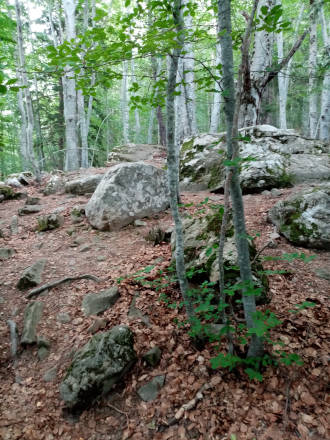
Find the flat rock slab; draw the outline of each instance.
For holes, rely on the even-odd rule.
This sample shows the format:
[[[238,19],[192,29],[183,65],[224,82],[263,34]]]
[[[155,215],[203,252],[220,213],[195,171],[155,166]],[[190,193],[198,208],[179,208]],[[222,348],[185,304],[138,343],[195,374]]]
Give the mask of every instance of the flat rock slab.
[[[17,288],[20,290],[24,290],[29,288],[34,287],[41,283],[41,277],[45,264],[47,260],[45,259],[40,259],[31,266],[25,269],[19,280],[17,284]]]
[[[15,251],[14,249],[10,248],[0,248],[0,261],[3,260],[9,259],[10,258],[14,255]]]
[[[93,193],[102,179],[103,178],[103,174],[95,174],[97,175],[92,175],[81,177],[77,179],[70,181],[66,182],[65,187],[65,192],[68,193],[79,195],[85,195],[83,194]]]
[[[21,345],[29,345],[37,343],[37,337],[36,328],[41,318],[43,309],[43,303],[38,301],[32,301],[26,308],[24,314],[24,325],[21,340]]]
[[[20,216],[32,214],[40,212],[42,209],[43,208],[39,205],[25,205],[25,206],[19,209],[18,211],[18,215],[20,215]]]
[[[114,166],[106,173],[86,206],[86,216],[91,225],[95,228],[101,230],[117,230],[131,223],[135,220],[155,214],[164,210],[169,206],[169,197],[167,179],[165,171],[156,167],[139,162],[134,163],[125,163]]]
[[[113,306],[119,298],[119,293],[118,288],[115,286],[111,288],[101,292],[97,294],[88,294],[83,298],[82,307],[83,312],[85,316],[95,315],[103,312]]]
[[[77,351],[64,379],[60,386],[60,393],[62,398],[69,409],[74,410],[85,410],[96,398],[109,392],[114,385],[119,382],[134,364],[137,358],[133,347],[134,343],[133,332],[126,326],[118,325],[107,332],[95,334],[86,345]]]
[[[139,396],[143,401],[148,402],[152,401],[156,399],[160,390],[163,386],[165,381],[165,376],[163,375],[159,375],[161,376],[156,376],[149,382],[138,389],[137,392]]]

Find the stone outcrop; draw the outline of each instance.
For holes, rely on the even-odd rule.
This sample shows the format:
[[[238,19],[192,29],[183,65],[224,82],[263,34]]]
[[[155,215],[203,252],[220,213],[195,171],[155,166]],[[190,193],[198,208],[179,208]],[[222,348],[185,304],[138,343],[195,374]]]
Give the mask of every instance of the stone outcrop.
[[[161,157],[166,155],[166,150],[161,145],[143,144],[136,144],[130,143],[123,145],[114,147],[107,157],[108,164],[112,164],[124,162],[136,162],[150,160],[154,158]]]
[[[289,240],[294,244],[314,248],[330,250],[330,182],[308,187],[298,193],[292,195],[285,200],[279,202],[269,211],[268,216],[269,220],[276,225],[280,232]]]
[[[137,219],[152,215],[164,210],[169,206],[166,172],[156,167],[139,162],[136,163],[125,163],[114,166],[106,173],[93,195],[87,204],[85,210],[87,219],[94,228],[101,230],[114,230],[122,228]]]
[[[128,327],[119,325],[106,332],[97,334],[92,337],[87,344],[76,353],[64,379],[60,386],[60,393],[68,408],[72,409],[83,410],[96,398],[109,392],[112,387],[121,380],[123,376],[134,364],[136,360],[136,354],[133,347],[133,335],[131,331]]]
[[[321,141],[304,138],[293,130],[283,130],[267,125],[260,125],[239,130],[241,138],[239,142],[240,150],[240,156],[243,160],[240,175],[242,188],[246,192],[251,192],[278,187],[286,187],[298,182],[314,180],[330,180],[330,170],[329,145]],[[182,188],[194,190],[199,189],[208,189],[212,191],[217,191],[223,187],[224,179],[224,161],[226,157],[226,134],[203,134],[187,140],[183,143],[180,155],[180,177]]]
[[[65,192],[78,195],[82,195],[86,194],[93,193],[102,179],[104,174],[97,174],[91,175],[83,176],[74,180],[71,180],[65,183]]]

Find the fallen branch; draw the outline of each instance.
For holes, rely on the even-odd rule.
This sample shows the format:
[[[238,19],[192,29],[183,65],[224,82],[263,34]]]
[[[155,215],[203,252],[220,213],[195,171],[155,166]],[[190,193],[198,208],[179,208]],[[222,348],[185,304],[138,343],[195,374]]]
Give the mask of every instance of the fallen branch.
[[[7,323],[10,329],[10,336],[11,348],[11,352],[12,358],[15,358],[17,353],[18,343],[18,339],[17,328],[16,323],[12,320],[8,320]]]
[[[66,277],[59,280],[53,281],[31,290],[27,296],[28,299],[38,295],[44,291],[55,287],[65,282],[69,281],[73,281],[83,279],[88,279],[92,280],[96,282],[100,282],[101,280],[95,276],[87,274],[71,277]]]
[[[173,418],[168,422],[168,426],[171,426],[177,423],[183,416],[185,411],[187,411],[193,409],[199,401],[203,399],[203,392],[208,389],[212,388],[212,385],[208,383],[205,383],[197,392],[194,398],[185,404],[183,404],[175,414]]]

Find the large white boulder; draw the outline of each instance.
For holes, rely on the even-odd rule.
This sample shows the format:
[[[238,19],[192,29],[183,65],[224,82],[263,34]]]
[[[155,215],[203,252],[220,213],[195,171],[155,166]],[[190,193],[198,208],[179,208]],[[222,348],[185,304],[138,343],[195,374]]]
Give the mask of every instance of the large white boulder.
[[[145,164],[141,162],[134,163],[125,163],[119,164],[113,167],[105,174],[85,208],[86,217],[92,226],[100,230],[115,230],[125,226],[137,219],[152,215],[166,209],[169,205],[169,201],[167,179],[165,171],[154,166]]]

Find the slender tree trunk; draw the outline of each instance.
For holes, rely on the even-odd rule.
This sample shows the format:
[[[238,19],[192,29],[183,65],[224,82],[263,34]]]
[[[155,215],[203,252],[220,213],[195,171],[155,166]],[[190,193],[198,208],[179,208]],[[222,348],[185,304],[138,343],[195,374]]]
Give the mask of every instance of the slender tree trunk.
[[[220,77],[218,70],[216,74],[219,79],[216,80],[214,87],[216,91],[213,95],[213,100],[211,109],[210,126],[209,131],[212,133],[217,133],[220,123],[221,96]],[[216,54],[215,63],[216,67],[221,64],[221,47],[219,42],[217,42],[216,47]]]
[[[181,0],[174,0],[173,15],[175,25],[177,30],[178,36],[179,47],[174,49],[169,61],[166,108],[167,110],[167,151],[168,181],[169,185],[171,210],[175,225],[176,241],[176,269],[181,291],[185,304],[187,314],[190,319],[194,317],[194,310],[191,300],[187,294],[188,288],[188,284],[185,271],[184,256],[184,250],[182,226],[178,205],[178,165],[176,156],[175,133],[175,103],[174,93],[176,88],[176,83],[178,64],[178,58],[181,52],[183,44],[182,37],[182,29]]]
[[[330,75],[329,64],[327,68],[329,69],[325,70],[322,88],[321,101],[320,131],[320,139],[324,141],[330,141]],[[324,11],[323,6],[320,11],[321,24],[322,28],[322,33],[326,57],[328,57],[328,61],[330,58],[330,40],[327,27],[327,23],[325,19]]]
[[[136,106],[134,110],[135,124],[135,128],[134,139],[135,143],[139,143],[140,141],[140,134],[141,130],[140,119],[139,111],[137,107]],[[135,69],[135,63],[133,58],[131,61],[131,68],[132,82],[136,82]]]
[[[64,91],[64,107],[65,129],[66,147],[65,170],[73,170],[79,168],[79,152],[77,126],[77,101],[76,84],[73,69],[66,65],[64,79],[65,84]],[[63,0],[63,6],[65,14],[66,38],[69,41],[76,38],[75,19],[76,5],[76,0]]]
[[[239,77],[238,84],[238,91],[239,95],[236,103],[235,100],[234,71],[233,54],[231,32],[231,0],[218,0],[218,15],[222,53],[223,77],[223,86],[226,93],[224,99],[224,109],[226,118],[227,136],[227,157],[232,160],[238,156],[238,117],[239,109],[242,97],[242,81]],[[253,279],[252,275],[248,243],[246,231],[243,201],[239,178],[238,166],[233,166],[229,168],[231,173],[230,186],[230,193],[232,202],[236,244],[237,249],[241,280],[242,284],[251,284]],[[246,295],[243,287],[243,303],[245,318],[248,329],[254,328],[254,316],[256,312],[255,295]],[[263,352],[263,341],[255,335],[251,335],[248,357],[261,356]],[[259,0],[255,0],[252,14],[249,21],[243,42],[248,43],[252,26],[252,21],[258,1]],[[248,44],[242,48],[242,63],[239,74],[241,78],[244,68],[248,50]]]
[[[37,140],[37,146],[38,156],[39,166],[41,170],[44,168],[44,159],[43,140],[41,128],[40,109],[39,96],[38,83],[37,78],[35,73],[34,76],[34,84],[36,100],[35,99],[36,105],[36,116],[35,121]]]
[[[317,111],[317,92],[316,88],[317,84],[316,78],[317,60],[317,30],[316,11],[312,11],[311,14],[310,43],[309,41],[309,63],[308,67],[309,79],[309,136],[312,138],[316,138],[317,134],[318,112]],[[311,7],[313,7],[314,0],[311,0]]]
[[[159,144],[165,146],[167,141],[166,138],[166,127],[164,121],[163,113],[161,105],[157,105],[156,109],[156,113],[158,125],[158,140]],[[152,59],[152,66],[154,81],[158,81],[160,74],[161,76],[162,64],[162,59],[160,58],[156,59],[154,56]],[[155,91],[155,97],[157,100],[158,96],[158,86]]]
[[[123,73],[122,81],[121,98],[122,121],[123,129],[123,140],[126,145],[129,141],[129,117],[128,98],[129,100],[128,93],[128,66],[127,61],[123,61],[122,65]]]
[[[17,45],[19,62],[18,75],[20,79],[21,86],[25,87],[21,91],[23,92],[19,94],[19,107],[22,119],[21,143],[21,151],[25,153],[25,157],[23,153],[23,166],[32,169],[36,176],[37,180],[40,180],[40,173],[38,161],[35,159],[34,150],[33,134],[34,128],[34,120],[32,102],[29,84],[26,72],[26,67],[23,37],[21,15],[21,6],[18,0],[15,0],[15,6],[17,26]],[[24,133],[25,131],[25,142],[23,139]]]

